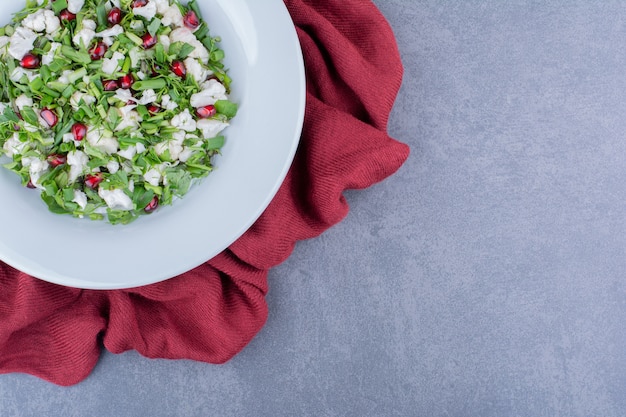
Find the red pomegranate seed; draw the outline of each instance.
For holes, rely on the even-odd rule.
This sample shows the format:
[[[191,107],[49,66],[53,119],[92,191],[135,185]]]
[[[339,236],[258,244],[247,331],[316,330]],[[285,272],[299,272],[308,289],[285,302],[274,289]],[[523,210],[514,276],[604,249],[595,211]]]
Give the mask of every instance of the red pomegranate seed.
[[[155,195],[149,203],[145,206],[144,210],[146,213],[150,213],[154,211],[158,207],[159,203],[158,196]]]
[[[149,49],[154,46],[157,42],[157,38],[149,33],[147,33],[142,36],[143,46],[144,49]]]
[[[171,65],[171,69],[174,73],[175,74],[180,77],[185,77],[186,73],[186,68],[183,62],[178,60],[174,60]]]
[[[27,69],[34,69],[39,67],[40,65],[40,58],[36,55],[30,52],[24,55],[20,61],[20,66]]]
[[[117,80],[106,80],[102,83],[105,91],[113,91],[119,88],[119,85]]]
[[[111,25],[115,25],[121,22],[122,14],[121,9],[117,7],[114,7],[109,11],[107,16],[107,20]]]
[[[96,189],[101,182],[103,181],[103,177],[102,173],[97,173],[91,174],[87,174],[84,181],[85,185],[86,186],[91,189]]]
[[[87,131],[87,126],[81,123],[77,122],[72,125],[71,130],[74,140],[79,141],[83,140],[86,135]]]
[[[184,25],[191,29],[196,29],[199,25],[200,23],[198,18],[196,14],[193,10],[190,10],[184,15],[183,20]]]
[[[129,73],[123,76],[118,79],[119,86],[124,89],[129,89],[132,85],[134,81],[134,79],[133,75]]]
[[[66,21],[68,22],[76,19],[76,15],[73,13],[71,13],[68,9],[64,9],[59,13],[59,17],[61,21]]]
[[[160,110],[160,109],[157,105],[153,104],[151,104],[147,106],[147,109],[149,113],[154,114],[158,113]]]
[[[196,109],[196,113],[198,117],[202,118],[206,118],[214,116],[217,112],[217,111],[214,105],[206,105],[208,106],[201,107]]]
[[[134,0],[132,3],[132,7],[134,8],[143,7],[148,4],[148,0]]]
[[[103,42],[98,42],[90,52],[91,59],[94,60],[98,60],[102,59],[108,48],[106,44]]]
[[[53,167],[57,167],[57,166],[65,164],[67,161],[67,159],[65,155],[57,154],[52,154],[47,157],[47,159],[48,163]]]
[[[35,189],[37,187],[33,184],[32,180],[29,179],[28,184],[27,182],[26,187],[31,189]]]
[[[47,108],[43,108],[40,113],[41,118],[47,123],[50,128],[53,128],[57,123],[58,122],[58,118],[56,114],[51,110]]]

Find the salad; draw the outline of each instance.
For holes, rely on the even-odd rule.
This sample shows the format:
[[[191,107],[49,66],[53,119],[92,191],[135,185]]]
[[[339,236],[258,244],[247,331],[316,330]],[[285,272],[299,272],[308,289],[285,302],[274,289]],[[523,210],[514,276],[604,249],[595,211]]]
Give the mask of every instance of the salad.
[[[237,112],[237,105],[229,99],[231,81],[223,65],[224,52],[218,46],[220,39],[211,35],[194,0],[185,6],[173,0],[30,0],[26,8],[14,15],[12,23],[0,29],[0,154],[11,159],[4,166],[19,175],[24,186],[38,190],[49,211],[97,220],[105,219],[114,224],[126,224],[186,194],[193,183],[213,171],[212,160],[224,144],[223,131]]]

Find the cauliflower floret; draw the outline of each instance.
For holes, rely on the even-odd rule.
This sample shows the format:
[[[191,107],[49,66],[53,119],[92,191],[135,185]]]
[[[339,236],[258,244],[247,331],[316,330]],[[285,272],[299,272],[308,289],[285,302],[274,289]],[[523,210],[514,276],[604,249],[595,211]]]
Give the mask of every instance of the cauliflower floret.
[[[131,198],[127,195],[126,195],[122,189],[107,190],[101,187],[98,190],[98,195],[103,198],[105,202],[110,209],[117,210],[123,210],[128,211],[134,209],[134,205]]]
[[[45,17],[43,14],[43,10],[40,9],[34,13],[27,15],[21,22],[22,26],[27,28],[35,32],[40,32],[44,31],[46,27],[45,22]]]
[[[213,138],[224,129],[230,125],[228,123],[213,119],[202,119],[197,122],[197,128],[202,131],[202,136],[206,139]]]
[[[18,26],[12,36],[11,35],[8,51],[11,56],[15,59],[20,60],[23,58],[26,53],[30,52],[33,48],[34,42],[37,38],[37,34],[31,30],[22,26]]]
[[[54,59],[56,50],[63,44],[56,42],[52,42],[50,45],[50,49],[47,53],[42,56],[42,61],[41,61],[43,65],[49,65]]]
[[[87,142],[92,146],[108,154],[112,154],[118,151],[119,145],[117,139],[104,134],[105,133],[102,128],[97,128],[95,129],[89,129],[86,136]]]
[[[157,101],[157,96],[156,92],[152,89],[148,89],[143,91],[142,96],[140,100],[138,100],[138,104],[143,104],[141,105],[149,104]]]
[[[212,79],[203,84],[204,89],[201,91],[192,95],[190,98],[190,103],[193,107],[197,108],[202,107],[209,105],[215,104],[216,101],[221,100],[225,100],[228,98],[226,94],[226,89],[218,80]]]
[[[124,30],[118,23],[116,25],[108,29],[102,31],[95,34],[96,37],[101,37],[106,45],[111,46],[113,43],[115,37],[124,32]]]
[[[34,13],[27,15],[22,21],[22,26],[31,30],[35,32],[45,32],[49,34],[55,32],[60,26],[60,22],[58,18],[52,10],[44,9],[40,9]]]
[[[136,101],[131,92],[127,89],[124,89],[118,88],[115,93],[114,98],[121,101],[121,102],[126,103],[129,101]]]
[[[82,23],[82,29],[77,32],[72,39],[75,45],[79,47],[82,43],[86,48],[90,44],[92,39],[96,36],[95,29],[97,24],[93,20],[85,19]]]
[[[67,163],[70,167],[69,180],[70,182],[74,182],[77,178],[83,174],[83,172],[87,165],[89,158],[85,153],[79,150],[74,151],[70,151],[67,156]]]
[[[159,14],[163,15],[161,20],[163,25],[168,26],[173,24],[176,27],[182,27],[184,24],[182,15],[178,6],[174,5],[168,7]]]
[[[130,57],[131,61],[131,67],[137,67],[142,59],[145,59],[147,56],[146,50],[142,48],[138,47],[134,47],[128,51],[128,56]]]
[[[21,110],[25,107],[31,107],[33,106],[33,102],[32,98],[29,97],[24,94],[22,94],[16,98],[14,102],[16,106],[19,110]]]
[[[112,74],[118,69],[119,65],[119,61],[125,58],[125,55],[117,51],[115,51],[111,58],[104,58],[102,61],[102,66],[101,68],[104,73],[108,74]]]
[[[153,0],[157,8],[157,12],[161,15],[163,15],[165,12],[170,6],[169,0]]]
[[[178,107],[177,103],[173,101],[171,101],[171,96],[170,98],[169,94],[164,94],[161,98],[161,106],[166,109],[168,110],[172,110]]]
[[[84,0],[68,0],[67,3],[67,7],[68,11],[74,14],[77,14],[82,8],[84,4]]]
[[[194,58],[199,58],[204,64],[208,63],[209,55],[208,51],[200,41],[196,37],[190,29],[186,27],[181,27],[173,30],[170,35],[170,42],[182,42],[187,43],[194,47],[194,50],[187,56]]]
[[[50,34],[53,33],[60,28],[60,21],[58,17],[56,16],[52,10],[45,10],[44,12],[46,29],[46,33]]]
[[[96,98],[86,93],[79,91],[75,91],[70,98],[70,103],[73,109],[77,110],[81,107],[81,102],[87,105],[90,105],[96,102]]]
[[[86,19],[82,21],[82,25],[84,29],[85,28],[95,31],[95,30],[97,26],[96,22],[94,20]]]
[[[138,153],[145,151],[145,146],[140,143],[136,143],[138,144],[131,145],[126,148],[127,149],[120,150],[116,153],[119,155],[129,160],[133,160],[131,159]]]
[[[28,157],[22,157],[22,165],[29,168],[30,180],[33,185],[37,186],[37,188],[41,188],[38,181],[42,173],[47,170],[49,166],[48,162],[33,156]]]
[[[143,17],[147,19],[147,21],[151,21],[156,14],[157,10],[157,6],[154,1],[148,0],[147,4],[141,7],[134,7],[132,10],[134,15]]]
[[[142,120],[141,116],[134,110],[135,105],[128,105],[117,109],[120,113],[121,117],[121,121],[115,129],[116,131],[120,131],[128,127],[133,127],[133,128],[137,127]]]
[[[195,79],[198,84],[202,83],[208,76],[211,72],[205,69],[196,58],[187,57],[184,61],[185,66],[187,74],[191,75]]]
[[[184,111],[174,116],[171,120],[170,124],[173,126],[186,131],[191,132],[196,130],[196,122],[190,113],[188,109],[185,109]]]
[[[172,161],[179,159],[180,154],[183,150],[183,146],[175,141],[171,141],[161,142],[155,145],[154,149],[156,153],[160,156],[168,150]]]
[[[154,146],[155,151],[158,155],[162,155],[165,151],[169,151],[170,156],[173,161],[177,160],[183,150],[183,143],[185,139],[185,131],[179,130],[173,134],[173,139],[168,141],[161,142]]]
[[[144,180],[148,183],[154,186],[158,186],[162,176],[160,171],[154,168],[150,168],[143,176]]]
[[[26,143],[19,140],[19,136],[16,131],[10,138],[6,140],[3,146],[3,150],[7,157],[12,157],[17,154],[21,154],[21,153],[26,145]]]
[[[25,69],[21,67],[17,67],[11,72],[10,77],[11,80],[16,82],[20,80],[25,74],[27,78],[31,82],[40,75],[37,74],[31,70]]]
[[[120,164],[115,160],[110,160],[107,164],[107,170],[110,172],[108,173],[115,174],[120,168]]]
[[[191,148],[187,147],[183,147],[183,148],[179,155],[178,156],[179,161],[185,163],[194,152],[195,151]]]
[[[74,197],[72,201],[78,204],[80,208],[84,210],[87,204],[87,197],[85,193],[83,191],[74,189]]]

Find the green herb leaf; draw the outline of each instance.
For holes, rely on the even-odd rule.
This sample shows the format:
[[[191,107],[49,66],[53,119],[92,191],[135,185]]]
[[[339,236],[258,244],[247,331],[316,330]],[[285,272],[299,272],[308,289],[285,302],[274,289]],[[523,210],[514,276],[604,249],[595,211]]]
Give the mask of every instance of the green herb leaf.
[[[161,21],[160,19],[155,17],[149,24],[147,29],[149,34],[153,36],[154,36],[159,28],[161,27]]]
[[[195,47],[187,43],[184,43],[180,49],[178,53],[178,58],[181,59],[185,59],[189,54],[195,50]]]
[[[66,45],[61,45],[60,50],[62,55],[70,60],[80,64],[87,64],[91,63],[91,59],[88,53],[76,50],[70,46]]]
[[[51,5],[52,9],[57,16],[62,10],[66,9],[68,5],[66,0],[57,0],[51,3]]]
[[[237,104],[226,100],[219,100],[215,103],[215,107],[218,113],[222,114],[229,118],[231,118],[235,116],[237,112],[238,108]]]
[[[30,107],[26,106],[21,109],[20,113],[24,121],[34,126],[38,126],[39,124],[38,117],[34,110]]]

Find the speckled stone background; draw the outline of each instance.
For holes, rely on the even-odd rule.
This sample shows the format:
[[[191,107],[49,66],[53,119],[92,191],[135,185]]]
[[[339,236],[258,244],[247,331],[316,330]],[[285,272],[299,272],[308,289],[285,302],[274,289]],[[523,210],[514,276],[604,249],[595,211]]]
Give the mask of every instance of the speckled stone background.
[[[0,416],[32,416],[478,416],[585,416],[624,417],[626,406],[626,1],[456,1],[374,0],[395,29],[406,69],[403,87],[390,122],[392,135],[412,146],[412,156],[396,175],[370,189],[346,194],[353,210],[346,220],[317,239],[299,244],[290,259],[271,273],[270,316],[266,327],[240,355],[221,367],[185,361],[148,360],[133,352],[120,355],[105,353],[91,376],[76,387],[60,388],[27,375],[0,375]]]

